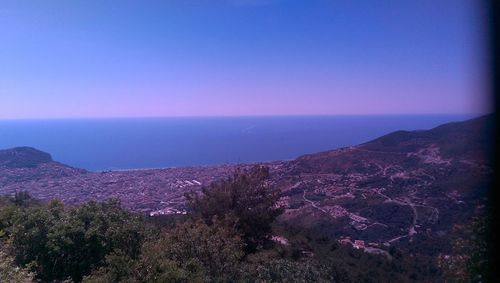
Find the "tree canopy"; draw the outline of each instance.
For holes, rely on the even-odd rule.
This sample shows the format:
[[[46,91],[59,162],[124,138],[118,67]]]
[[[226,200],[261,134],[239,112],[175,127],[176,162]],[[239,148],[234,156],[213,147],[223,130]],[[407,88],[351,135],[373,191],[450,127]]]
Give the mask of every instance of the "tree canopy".
[[[202,189],[201,193],[193,193],[187,194],[188,205],[195,215],[200,217],[210,224],[215,218],[233,222],[235,227],[241,233],[246,246],[247,251],[252,252],[261,247],[270,239],[271,231],[271,225],[277,217],[282,213],[282,209],[276,206],[277,202],[280,197],[280,190],[270,187],[267,181],[269,177],[269,167],[256,165],[247,172],[237,171],[232,177],[215,182],[208,187]]]
[[[10,198],[0,198],[0,282],[85,282],[89,283],[126,282],[350,282],[394,282],[433,281],[440,276],[440,271],[433,269],[432,261],[409,254],[395,248],[389,251],[393,259],[378,255],[373,255],[338,243],[333,237],[276,220],[282,210],[276,205],[281,193],[269,183],[269,168],[261,166],[256,166],[246,171],[238,170],[229,178],[218,181],[198,192],[187,194],[189,215],[167,215],[162,218],[139,215],[122,208],[119,201],[91,202],[75,206],[67,206],[57,200],[46,202],[34,200],[25,192]],[[271,239],[276,235],[287,239],[286,243],[275,242]]]

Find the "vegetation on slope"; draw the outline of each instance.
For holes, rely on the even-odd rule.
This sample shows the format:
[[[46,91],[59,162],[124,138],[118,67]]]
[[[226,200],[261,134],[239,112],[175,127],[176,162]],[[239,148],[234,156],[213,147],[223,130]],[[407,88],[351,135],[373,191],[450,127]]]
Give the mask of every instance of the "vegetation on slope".
[[[237,172],[230,178],[215,183],[198,194],[187,195],[192,212],[187,215],[175,215],[150,218],[132,213],[122,208],[116,199],[101,203],[91,202],[75,207],[66,206],[58,201],[42,203],[32,199],[26,193],[20,193],[11,199],[0,199],[0,282],[29,282],[35,280],[46,282],[231,282],[385,282],[439,281],[444,274],[433,258],[423,257],[393,248],[385,255],[375,255],[341,244],[319,230],[311,230],[275,221],[281,210],[275,206],[280,193],[267,185],[268,168],[257,166],[247,172]],[[282,241],[273,241],[273,236],[280,236]]]

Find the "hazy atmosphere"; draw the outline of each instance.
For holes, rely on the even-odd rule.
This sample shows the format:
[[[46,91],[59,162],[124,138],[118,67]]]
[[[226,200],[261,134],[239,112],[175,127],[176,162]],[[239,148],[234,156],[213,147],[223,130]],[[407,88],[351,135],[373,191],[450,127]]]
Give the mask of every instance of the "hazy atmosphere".
[[[484,9],[473,0],[431,1],[364,1],[228,0],[116,1],[16,1],[2,0],[0,9],[0,119],[51,118],[186,116],[287,115],[481,113],[489,112],[486,91]]]

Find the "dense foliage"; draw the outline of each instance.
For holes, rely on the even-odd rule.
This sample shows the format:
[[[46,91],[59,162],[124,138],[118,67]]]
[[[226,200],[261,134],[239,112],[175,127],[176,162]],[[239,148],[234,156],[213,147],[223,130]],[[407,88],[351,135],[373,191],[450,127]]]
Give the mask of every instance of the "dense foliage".
[[[485,282],[489,268],[491,268],[488,255],[488,249],[487,228],[491,227],[489,222],[491,218],[483,213],[476,213],[471,221],[460,225],[455,225],[453,230],[454,238],[452,242],[454,253],[450,255],[439,256],[439,264],[442,268],[447,278],[455,282]]]
[[[0,198],[0,282],[29,282],[36,280],[47,282],[231,282],[388,282],[437,281],[443,274],[432,258],[419,257],[394,248],[381,255],[370,254],[339,243],[334,239],[317,231],[275,221],[281,210],[275,206],[280,192],[268,186],[267,180],[269,173],[267,168],[258,166],[246,172],[237,172],[230,178],[215,183],[201,192],[187,195],[190,214],[155,217],[145,217],[129,212],[121,207],[119,201],[111,200],[101,203],[91,202],[75,207],[66,206],[56,200],[44,203],[31,199],[28,194],[21,193],[12,198]],[[283,241],[273,241],[271,236],[280,236]]]
[[[275,206],[280,196],[280,190],[269,188],[265,182],[269,176],[269,168],[262,166],[256,166],[249,172],[245,173],[238,171],[230,178],[213,183],[210,187],[202,189],[201,194],[193,193],[187,195],[188,204],[195,215],[205,220],[205,222],[211,224],[213,219],[223,219],[227,222],[231,222],[232,224],[241,234],[245,243],[247,251],[253,252],[264,245],[270,239],[271,233],[271,225],[278,215],[282,213],[281,209]]]
[[[84,275],[89,274],[107,255],[118,251],[126,255],[133,257],[139,254],[145,231],[141,218],[120,208],[120,203],[114,199],[103,203],[90,202],[75,208],[68,208],[58,201],[52,201],[46,204],[37,204],[27,205],[25,201],[20,203],[18,195],[13,202],[14,206],[3,206],[0,211],[0,228],[6,241],[11,247],[16,262],[23,266],[30,264],[40,279],[47,281],[70,278],[75,281],[81,281]]]

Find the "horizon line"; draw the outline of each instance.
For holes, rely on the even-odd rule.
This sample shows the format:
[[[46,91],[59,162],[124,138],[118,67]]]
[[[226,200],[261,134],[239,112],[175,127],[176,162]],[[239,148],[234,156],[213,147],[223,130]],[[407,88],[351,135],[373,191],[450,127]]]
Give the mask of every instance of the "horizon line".
[[[319,117],[364,116],[428,116],[461,115],[480,116],[492,114],[495,112],[493,110],[488,112],[467,112],[455,113],[457,112],[449,113],[360,113],[338,114],[275,114],[277,115],[270,114],[258,115],[260,114],[251,115],[185,115],[163,116],[108,116],[86,117],[33,117],[11,118],[0,118],[0,121],[22,121],[45,120],[109,120],[132,119],[193,119],[208,118],[206,119],[215,118],[278,118],[311,117]]]

